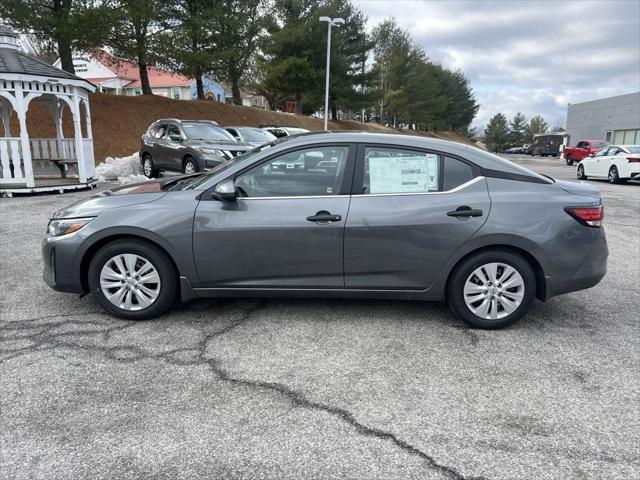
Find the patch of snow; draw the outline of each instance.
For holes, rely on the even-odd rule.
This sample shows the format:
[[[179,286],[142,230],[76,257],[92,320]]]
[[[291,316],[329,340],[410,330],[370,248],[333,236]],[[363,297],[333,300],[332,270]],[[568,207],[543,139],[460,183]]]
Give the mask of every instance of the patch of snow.
[[[129,174],[131,175],[117,177],[117,181],[120,185],[124,185],[132,183],[136,183],[143,182],[149,180],[145,175],[141,174]]]
[[[148,180],[143,174],[138,152],[126,157],[107,157],[105,161],[96,166],[96,178],[101,182],[107,182],[116,181],[121,184],[133,183]]]

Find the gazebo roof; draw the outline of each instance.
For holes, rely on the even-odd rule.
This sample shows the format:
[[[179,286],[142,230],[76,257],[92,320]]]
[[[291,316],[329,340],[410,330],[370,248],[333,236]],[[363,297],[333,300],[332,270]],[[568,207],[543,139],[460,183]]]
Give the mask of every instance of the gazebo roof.
[[[79,77],[34,58],[18,50],[10,48],[0,48],[0,74],[7,73],[25,75],[41,76],[64,79],[89,82]]]
[[[85,83],[89,86],[88,90],[95,90],[95,86],[90,82],[77,76],[39,60],[23,52],[18,48],[17,41],[18,35],[9,27],[5,25],[0,25],[0,76],[3,74],[52,78],[66,80],[78,85],[77,81]]]

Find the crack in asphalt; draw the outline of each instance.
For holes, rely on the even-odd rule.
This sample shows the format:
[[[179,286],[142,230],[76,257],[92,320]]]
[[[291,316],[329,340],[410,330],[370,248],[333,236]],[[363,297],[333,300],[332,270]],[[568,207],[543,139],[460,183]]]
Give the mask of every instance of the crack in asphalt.
[[[58,348],[70,348],[102,353],[108,358],[118,362],[129,363],[145,359],[159,359],[176,366],[187,366],[206,365],[221,381],[255,390],[261,390],[276,393],[284,397],[295,406],[311,410],[324,412],[352,426],[358,434],[389,442],[409,454],[419,457],[431,468],[455,480],[484,480],[484,477],[467,477],[454,468],[444,465],[428,454],[393,433],[363,424],[350,411],[308,399],[304,394],[280,383],[238,378],[231,375],[217,360],[205,357],[209,343],[246,323],[254,313],[264,307],[266,301],[259,301],[252,307],[244,309],[243,314],[224,327],[206,335],[197,345],[175,349],[158,354],[152,354],[142,348],[130,345],[109,347],[95,344],[89,345],[71,341],[65,341],[64,337],[99,335],[107,336],[114,332],[124,330],[142,323],[135,321],[109,328],[51,333],[53,329],[69,325],[105,325],[104,323],[92,321],[67,320],[60,322],[49,322],[44,324],[32,325],[34,321],[56,318],[67,318],[85,315],[87,313],[57,315],[53,315],[10,322],[0,327],[0,331],[19,331],[39,329],[39,331],[0,340],[35,340],[34,344],[16,349],[0,349],[0,354],[7,354],[0,358],[0,364],[14,358],[30,353],[51,350]],[[194,354],[191,359],[183,360],[178,357],[182,353]]]

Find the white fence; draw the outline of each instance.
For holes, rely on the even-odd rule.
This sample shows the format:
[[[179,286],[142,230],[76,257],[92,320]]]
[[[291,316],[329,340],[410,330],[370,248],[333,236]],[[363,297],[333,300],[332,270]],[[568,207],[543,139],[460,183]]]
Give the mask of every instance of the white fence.
[[[35,160],[63,159],[68,160],[77,159],[75,149],[75,139],[63,139],[59,141],[56,139],[41,139],[30,139],[32,159]]]
[[[7,184],[23,184],[27,182],[24,166],[21,153],[21,142],[20,138],[8,137],[2,137],[0,140],[0,162],[1,168],[0,183]]]

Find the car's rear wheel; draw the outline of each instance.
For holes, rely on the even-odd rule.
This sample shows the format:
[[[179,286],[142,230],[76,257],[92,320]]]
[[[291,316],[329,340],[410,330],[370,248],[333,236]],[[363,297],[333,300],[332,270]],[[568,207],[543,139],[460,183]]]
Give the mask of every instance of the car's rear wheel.
[[[183,173],[188,174],[193,174],[198,172],[198,168],[196,163],[193,158],[189,157],[187,157],[184,162],[183,167]]]
[[[570,154],[568,154],[565,158],[566,164],[570,166],[572,166],[574,162]]]
[[[577,166],[577,174],[576,172],[577,179],[582,180],[586,180],[587,178],[587,176],[585,174],[584,166],[581,164]]]
[[[474,328],[495,329],[505,327],[518,321],[528,310],[535,297],[536,289],[535,274],[526,259],[516,253],[505,250],[490,250],[473,255],[464,260],[455,269],[449,281],[447,295],[447,300],[452,312]]]
[[[177,275],[171,262],[161,250],[151,244],[129,240],[119,240],[108,244],[98,251],[90,263],[88,274],[88,281],[91,292],[101,306],[114,315],[129,320],[144,320],[158,316],[170,308],[176,296],[177,288]]]
[[[612,166],[609,171],[608,175],[608,179],[609,183],[614,184],[619,184],[624,182],[619,178],[619,173],[616,166]]]
[[[150,155],[146,154],[143,158],[143,172],[146,177],[151,178],[158,176],[158,171],[154,164],[154,163]]]

